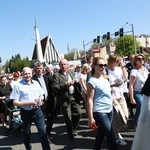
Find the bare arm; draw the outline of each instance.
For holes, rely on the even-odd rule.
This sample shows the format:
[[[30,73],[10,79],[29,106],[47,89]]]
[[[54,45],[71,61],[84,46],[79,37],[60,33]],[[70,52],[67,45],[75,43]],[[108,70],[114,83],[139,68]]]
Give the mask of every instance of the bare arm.
[[[87,94],[87,88],[86,81],[82,78],[80,78],[80,82],[82,86],[84,92]]]
[[[126,68],[124,67],[122,68],[123,74],[123,79],[126,80],[128,79],[128,73]]]
[[[34,102],[36,101],[25,101],[13,100],[13,104],[16,106],[20,106],[18,107],[25,106],[29,106],[38,107],[36,105],[38,104]]]
[[[93,121],[94,123],[95,121],[93,117],[93,99],[95,91],[95,89],[93,87],[89,82],[87,85],[87,106],[88,120],[89,125],[90,127],[92,123],[93,125]]]
[[[131,104],[136,104],[134,97],[134,88],[133,87],[135,83],[136,79],[136,77],[132,76],[130,76],[129,86],[130,100]]]
[[[123,72],[123,79],[126,80],[128,79],[128,74],[127,70],[125,66],[125,63],[122,58],[120,61],[120,66]]]

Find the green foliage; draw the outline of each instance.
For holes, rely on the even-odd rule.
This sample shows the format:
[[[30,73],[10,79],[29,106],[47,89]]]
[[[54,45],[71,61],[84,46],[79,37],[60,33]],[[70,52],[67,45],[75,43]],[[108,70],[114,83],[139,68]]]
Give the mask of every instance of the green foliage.
[[[32,61],[29,61],[28,57],[21,59],[21,58],[20,54],[18,54],[16,55],[11,57],[11,59],[7,61],[5,65],[4,64],[5,68],[5,72],[9,72],[8,71],[12,73],[12,72],[21,71],[22,71],[23,68],[29,66],[27,67],[31,67],[32,63]]]
[[[69,53],[64,55],[64,58],[68,60],[69,62],[69,60],[73,60],[73,52],[69,52]]]
[[[115,53],[118,55],[124,56],[128,56],[128,55],[136,53],[134,52],[133,37],[132,35],[125,35],[122,37],[120,37],[115,40],[116,49]],[[139,44],[140,43],[136,41],[135,44],[136,50],[138,50],[140,46]]]
[[[108,41],[105,37],[105,39],[102,39],[100,43],[98,43],[94,42],[91,46],[91,49],[98,48],[98,47],[102,47],[106,46],[112,42],[112,38],[111,37]]]
[[[68,60],[68,61],[73,60],[74,60],[74,51],[76,50],[77,52],[77,49],[72,49],[69,53],[64,55],[64,58]],[[83,54],[84,56],[84,51],[82,50],[79,51],[79,52],[82,58]]]

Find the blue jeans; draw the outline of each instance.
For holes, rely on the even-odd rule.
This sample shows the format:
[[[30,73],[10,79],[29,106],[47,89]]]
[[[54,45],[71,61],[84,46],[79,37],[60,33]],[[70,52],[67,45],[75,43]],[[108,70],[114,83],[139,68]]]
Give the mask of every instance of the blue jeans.
[[[40,107],[39,108],[28,111],[23,109],[21,109],[21,118],[23,122],[23,128],[24,144],[27,150],[31,150],[30,136],[31,134],[31,126],[32,122],[34,122],[37,128],[39,135],[42,146],[42,149],[45,150],[50,150],[49,142],[48,142],[45,126],[44,116],[42,111]]]
[[[94,148],[92,149],[96,150],[100,150],[100,148],[105,136],[106,136],[108,145],[108,149],[111,150],[116,150],[118,149],[117,146],[114,132],[112,126],[112,120],[113,114],[112,112],[108,113],[105,113],[95,112],[94,111],[93,116],[96,122],[97,126],[99,126],[99,128],[97,130],[96,137],[94,145]]]
[[[143,96],[139,91],[134,91],[134,98],[136,102],[136,110],[134,118],[135,125],[137,125],[139,116],[140,114],[141,107]]]

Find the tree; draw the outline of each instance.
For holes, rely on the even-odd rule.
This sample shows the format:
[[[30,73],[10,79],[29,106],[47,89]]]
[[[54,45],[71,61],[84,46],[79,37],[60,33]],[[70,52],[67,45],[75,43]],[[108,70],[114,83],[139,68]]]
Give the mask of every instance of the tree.
[[[6,61],[5,66],[4,64],[5,70],[5,72],[12,72],[10,73],[18,71],[22,71],[23,68],[27,66],[30,67],[32,66],[32,61],[29,61],[28,57],[21,59],[21,58],[20,54],[18,54],[16,55],[11,57],[11,59]]]
[[[75,51],[78,52],[78,50],[75,48],[73,48],[69,53],[64,55],[64,58],[68,60],[69,61],[70,60],[74,60],[74,55]],[[80,56],[81,54],[81,58],[83,54],[84,56],[84,51],[83,50],[79,50]],[[79,58],[78,57],[78,59],[79,59]]]
[[[125,35],[122,37],[120,37],[116,39],[115,40],[114,42],[116,46],[115,54],[122,56],[127,56],[131,54],[132,54],[136,53],[134,52],[133,37],[132,35]],[[140,47],[140,46],[139,42],[135,41],[135,46],[137,51]]]

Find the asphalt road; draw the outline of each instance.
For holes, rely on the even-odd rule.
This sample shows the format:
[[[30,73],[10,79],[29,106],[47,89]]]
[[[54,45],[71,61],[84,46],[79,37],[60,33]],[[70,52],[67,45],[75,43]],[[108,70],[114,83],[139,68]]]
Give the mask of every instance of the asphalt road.
[[[67,137],[66,129],[62,115],[59,115],[57,119],[55,121],[52,132],[54,139],[50,145],[52,150],[92,150],[94,139],[95,134],[87,125],[87,119],[85,114],[85,110],[83,108],[83,112],[79,126],[77,132],[78,130],[78,136],[76,136],[74,141],[72,141],[68,140],[68,135]],[[25,148],[22,141],[22,132],[14,131],[12,130],[8,132],[8,135],[5,135],[2,127],[0,127],[0,150],[25,150]],[[130,150],[134,135],[134,131],[132,128],[132,119],[129,119],[128,122],[128,126],[126,131],[121,133],[127,143],[127,145],[125,146],[118,146],[119,148],[119,150]],[[37,130],[34,124],[32,124],[32,133],[31,137],[32,149],[35,150],[42,150],[38,135]],[[102,146],[102,150],[107,150],[106,141],[105,139]]]

